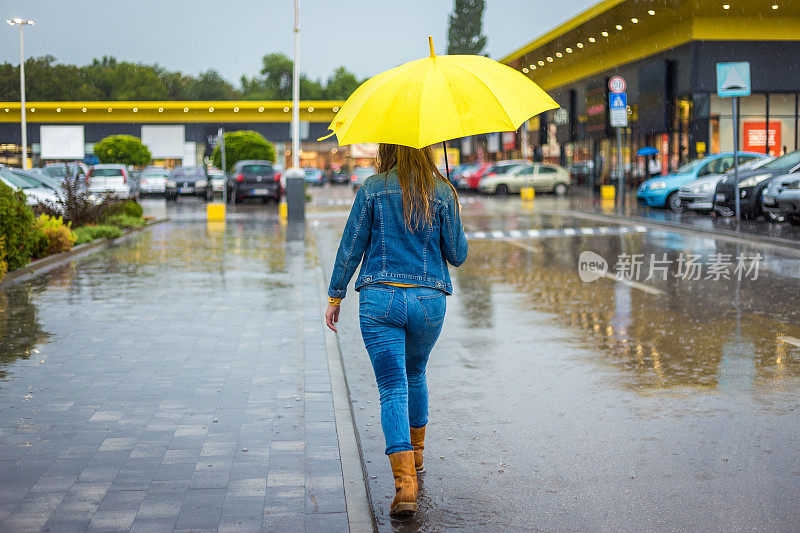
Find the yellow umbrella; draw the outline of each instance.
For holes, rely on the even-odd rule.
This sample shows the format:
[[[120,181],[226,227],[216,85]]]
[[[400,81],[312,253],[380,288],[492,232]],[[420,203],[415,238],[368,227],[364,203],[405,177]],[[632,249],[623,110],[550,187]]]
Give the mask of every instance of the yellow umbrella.
[[[328,128],[334,132],[320,140],[336,135],[340,145],[359,143],[388,143],[420,148],[450,139],[484,133],[516,130],[526,120],[539,113],[560,107],[550,96],[528,78],[515,70],[483,56],[465,55],[436,56],[429,36],[430,56],[404,64],[375,76],[363,83],[344,103]]]

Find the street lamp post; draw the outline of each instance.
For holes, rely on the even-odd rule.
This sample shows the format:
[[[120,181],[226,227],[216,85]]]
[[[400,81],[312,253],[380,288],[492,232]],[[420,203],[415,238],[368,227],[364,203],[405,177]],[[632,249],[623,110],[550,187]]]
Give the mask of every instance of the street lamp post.
[[[286,188],[285,193],[287,209],[287,216],[289,221],[298,222],[303,221],[305,216],[304,206],[305,202],[304,181],[304,174],[300,167],[299,89],[299,56],[298,52],[299,46],[299,0],[294,0],[294,47],[293,70],[292,105],[292,121],[291,125],[292,147],[291,153],[292,157],[292,166],[285,172],[286,182]]]
[[[23,35],[23,30],[26,25],[35,25],[34,21],[17,18],[12,19],[7,19],[7,23],[12,26],[19,26],[20,42],[20,89],[21,111],[21,157],[22,159],[21,166],[24,170],[28,168],[27,147],[27,133],[26,112],[25,89],[24,58]]]

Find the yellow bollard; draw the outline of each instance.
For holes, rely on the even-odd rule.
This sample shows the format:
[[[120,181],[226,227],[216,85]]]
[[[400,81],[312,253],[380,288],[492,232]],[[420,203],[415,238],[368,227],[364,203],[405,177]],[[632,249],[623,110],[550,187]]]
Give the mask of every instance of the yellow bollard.
[[[282,200],[279,204],[278,209],[279,215],[279,219],[282,224],[286,224],[288,217],[288,207],[286,201]]]
[[[520,196],[522,200],[533,200],[535,197],[535,189],[532,187],[522,187],[520,191]]]
[[[601,185],[601,198],[604,199],[611,199],[611,200],[615,199],[615,186],[611,185]]]
[[[601,211],[605,213],[613,214],[616,210],[616,201],[612,198],[602,198],[600,203]]]
[[[210,221],[214,220],[217,221],[224,221],[226,214],[226,205],[223,203],[211,203],[211,202],[207,204],[207,219]]]

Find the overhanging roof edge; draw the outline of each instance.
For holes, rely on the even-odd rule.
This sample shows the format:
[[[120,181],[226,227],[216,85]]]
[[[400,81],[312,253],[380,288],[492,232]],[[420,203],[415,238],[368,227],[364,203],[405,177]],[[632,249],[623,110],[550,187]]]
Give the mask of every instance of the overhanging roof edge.
[[[498,60],[501,63],[507,64],[523,56],[533,50],[552,41],[598,16],[623,3],[629,0],[602,0],[602,1],[585,10],[520,48],[508,54],[504,57]]]

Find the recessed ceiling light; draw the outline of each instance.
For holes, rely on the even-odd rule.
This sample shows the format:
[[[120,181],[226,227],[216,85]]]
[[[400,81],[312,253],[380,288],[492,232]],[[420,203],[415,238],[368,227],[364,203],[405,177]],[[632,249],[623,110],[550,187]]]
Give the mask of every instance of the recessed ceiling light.
[[[164,108],[163,107],[159,107],[158,110],[159,114],[160,113],[164,111]]]
[[[313,112],[314,111],[314,107],[312,106],[308,108],[309,113],[310,112]]]
[[[580,42],[576,44],[577,48],[583,48],[584,44],[583,46],[583,43],[580,43]]]
[[[209,112],[214,112],[214,108],[212,107],[210,107],[209,110]]]
[[[639,22],[640,21],[636,18],[631,18],[631,22],[635,24]]]
[[[618,24],[617,26],[616,24],[616,29],[620,31],[624,28],[622,26]]]
[[[138,112],[138,108],[136,107],[135,107],[131,110],[135,113]]]
[[[112,112],[113,110],[114,109],[110,107],[106,110],[109,112]]]
[[[549,56],[546,58],[548,62],[553,62],[553,58]]]
[[[31,108],[31,112],[35,112],[35,108]],[[85,112],[85,107],[84,110]]]
[[[593,43],[597,40],[593,37],[591,37],[588,39],[590,43]]]
[[[648,14],[652,16],[655,15],[655,11],[651,9],[652,10],[648,10]]]
[[[572,53],[573,51],[573,49],[569,47],[568,47],[565,49],[567,53]]]
[[[530,68],[533,70],[536,70],[537,67],[534,65]]]
[[[530,64],[529,66],[532,70],[533,68],[534,70],[535,66],[534,64]]]
[[[779,6],[776,4],[775,4],[771,6],[773,10],[777,10]]]
[[[539,66],[544,66],[545,63],[543,62],[545,61],[539,60],[538,63]]]
[[[235,112],[239,112],[239,107],[237,106],[238,107],[234,107],[233,111]]]
[[[607,31],[603,31],[602,33],[601,31],[601,35],[604,37],[608,37],[609,35]]]
[[[729,10],[730,9],[730,5],[728,4],[723,4],[722,8],[725,10]]]
[[[57,110],[56,111],[60,113],[61,112],[61,108],[59,107],[55,109]]]
[[[264,107],[262,106],[263,107],[259,107],[258,110],[259,112],[263,112],[264,111]]]
[[[87,112],[87,108],[83,107],[82,110],[82,112],[85,112],[83,113]]]
[[[338,106],[336,106],[332,108],[333,112],[338,112],[339,110]]]
[[[289,111],[289,107],[284,107],[283,110],[284,112],[288,112]]]
[[[523,67],[522,70],[523,73],[528,73],[529,71],[530,70],[526,67]]]
[[[556,57],[561,58],[563,56],[561,52],[557,52],[556,55]]]
[[[189,111],[189,108],[187,107],[185,107],[183,111],[185,112],[185,113]]]

